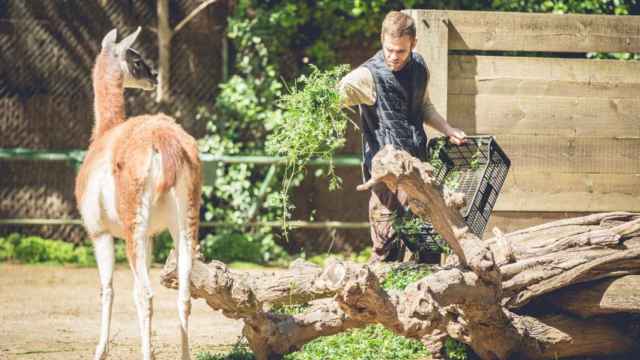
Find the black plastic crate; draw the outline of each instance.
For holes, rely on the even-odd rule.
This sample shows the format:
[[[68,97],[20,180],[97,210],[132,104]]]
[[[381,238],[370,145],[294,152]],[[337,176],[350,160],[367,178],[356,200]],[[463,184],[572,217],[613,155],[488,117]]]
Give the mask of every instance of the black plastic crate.
[[[511,162],[507,156],[498,144],[493,136],[469,136],[464,144],[460,145],[451,144],[446,138],[434,138],[429,141],[429,151],[431,162],[436,168],[436,182],[448,186],[452,190],[463,193],[466,203],[465,207],[461,209],[461,213],[473,233],[481,237],[484,231],[500,191],[506,178]]]
[[[466,204],[460,211],[471,231],[479,237],[482,237],[497,198],[506,178],[510,165],[510,161],[493,136],[468,136],[464,144],[460,145],[451,144],[445,137],[431,139],[428,144],[429,156],[429,161],[435,168],[436,183],[449,187],[452,191],[463,192]],[[412,247],[416,249],[420,258],[429,257],[429,253],[436,251],[436,244],[443,245],[431,223],[425,223],[421,238],[418,244],[406,245],[413,251]]]

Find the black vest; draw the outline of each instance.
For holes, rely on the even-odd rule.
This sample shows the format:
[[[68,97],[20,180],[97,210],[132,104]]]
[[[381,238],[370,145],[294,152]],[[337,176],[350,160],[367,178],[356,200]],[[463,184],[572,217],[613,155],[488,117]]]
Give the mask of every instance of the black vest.
[[[360,112],[362,121],[364,173],[365,180],[370,179],[371,162],[373,157],[384,145],[391,144],[397,149],[406,151],[422,160],[426,160],[426,149],[427,137],[424,131],[422,105],[428,79],[428,69],[423,59],[419,54],[412,52],[410,61],[400,71],[394,72],[388,69],[385,65],[383,51],[380,51],[362,65],[370,71],[374,80],[376,96],[375,102],[372,106],[360,105]]]

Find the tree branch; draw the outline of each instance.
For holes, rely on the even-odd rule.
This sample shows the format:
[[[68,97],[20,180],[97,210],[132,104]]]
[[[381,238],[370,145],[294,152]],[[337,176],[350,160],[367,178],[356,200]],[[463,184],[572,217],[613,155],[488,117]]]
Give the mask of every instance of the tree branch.
[[[378,183],[383,183],[392,191],[406,196],[412,212],[424,220],[432,223],[435,229],[447,242],[462,264],[472,269],[479,277],[500,287],[500,275],[494,261],[493,255],[486,244],[470,231],[458,210],[460,204],[459,197],[443,193],[442,188],[436,185],[432,165],[423,162],[404,151],[396,150],[391,145],[387,145],[375,155],[372,161],[372,178],[366,183],[359,186],[358,190],[366,190]]]
[[[180,31],[182,29],[196,16],[203,10],[209,6],[210,5],[220,0],[208,0],[203,2],[199,5],[190,13],[182,20],[177,24],[173,31],[174,35]]]

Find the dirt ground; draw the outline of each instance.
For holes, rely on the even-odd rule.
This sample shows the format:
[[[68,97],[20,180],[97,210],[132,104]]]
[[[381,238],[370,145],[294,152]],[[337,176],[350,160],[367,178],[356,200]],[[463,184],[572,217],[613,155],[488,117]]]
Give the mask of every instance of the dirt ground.
[[[80,268],[56,266],[0,264],[0,359],[50,359],[54,360],[91,359],[99,336],[99,317],[100,311],[98,274],[96,268]],[[132,276],[127,266],[119,266],[114,275],[114,299],[111,336],[110,359],[135,359],[140,357],[136,312],[132,297]],[[179,324],[176,305],[177,292],[160,286],[160,267],[154,267],[151,272],[154,294],[153,333],[152,342],[154,346],[157,360],[177,359],[179,352]],[[193,359],[198,351],[221,351],[235,343],[241,334],[242,322],[225,318],[221,313],[212,311],[202,300],[194,300],[190,322]]]

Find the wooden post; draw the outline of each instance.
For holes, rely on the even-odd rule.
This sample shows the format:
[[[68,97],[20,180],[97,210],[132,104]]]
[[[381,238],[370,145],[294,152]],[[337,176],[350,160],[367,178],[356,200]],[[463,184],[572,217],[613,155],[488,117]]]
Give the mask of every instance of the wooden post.
[[[429,70],[430,77],[428,87],[429,96],[437,111],[447,120],[447,113],[448,47],[448,17],[447,13],[443,11],[421,10],[408,10],[405,12],[414,19],[416,25],[417,37],[417,42],[415,51],[422,55],[426,62]]]

